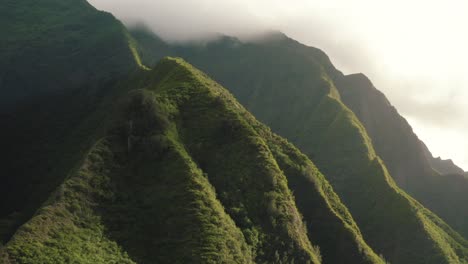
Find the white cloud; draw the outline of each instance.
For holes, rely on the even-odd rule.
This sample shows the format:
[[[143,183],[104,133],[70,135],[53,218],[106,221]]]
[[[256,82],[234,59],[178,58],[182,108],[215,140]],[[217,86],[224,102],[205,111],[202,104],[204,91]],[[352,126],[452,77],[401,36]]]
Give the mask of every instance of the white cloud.
[[[181,41],[208,36],[212,33],[222,33],[230,35],[247,35],[269,29],[280,30],[301,42],[323,49],[331,58],[338,68],[346,73],[362,72],[369,76],[376,86],[384,92],[404,116],[408,117],[415,130],[435,154],[454,159],[459,165],[468,170],[468,110],[466,102],[468,98],[468,35],[465,30],[468,25],[468,2],[464,0],[433,1],[411,0],[378,1],[372,0],[330,0],[326,1],[308,0],[170,0],[90,0],[97,7],[111,12],[126,22],[143,21],[164,38],[171,41]]]

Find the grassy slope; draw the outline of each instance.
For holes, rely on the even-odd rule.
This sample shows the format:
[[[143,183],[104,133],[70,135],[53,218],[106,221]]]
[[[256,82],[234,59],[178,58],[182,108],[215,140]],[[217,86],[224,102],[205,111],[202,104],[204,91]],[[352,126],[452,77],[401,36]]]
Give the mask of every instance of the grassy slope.
[[[55,193],[30,221],[20,229],[6,246],[7,258],[24,264],[40,260],[56,262],[72,258],[84,263],[106,263],[114,261],[132,263],[168,262],[183,263],[251,263],[292,263],[319,263],[319,251],[310,244],[310,240],[321,247],[325,263],[340,263],[329,259],[335,254],[335,258],[360,263],[381,263],[381,261],[363,241],[356,224],[324,178],[307,158],[286,141],[273,134],[239,105],[227,91],[181,60],[165,59],[152,73],[144,73],[124,86],[147,89],[129,92],[113,113],[120,115],[105,135],[90,151],[80,167],[59,187]],[[298,207],[302,212],[308,228],[307,232],[289,186],[295,193]]]
[[[327,74],[334,69],[325,54],[318,50],[306,47],[282,36],[275,35],[261,43],[242,44],[230,39],[223,39],[216,43],[212,43],[202,47],[175,47],[175,51],[208,73],[225,86],[260,120],[271,126],[273,130],[290,140],[312,159],[326,176],[349,209],[355,218],[366,240],[377,252],[382,253],[391,263],[464,263],[468,261],[467,246],[466,242],[448,226],[397,187],[382,162],[376,155],[364,128],[352,112],[341,102],[331,77]]]
[[[83,129],[79,131],[75,129],[90,113],[96,111],[96,105],[103,100],[108,100],[118,78],[123,78],[133,69],[138,68],[139,60],[132,51],[134,43],[121,23],[107,13],[97,11],[85,1],[75,0],[12,1],[6,0],[0,9],[0,18],[2,38],[0,45],[0,116],[5,124],[0,131],[2,150],[6,153],[1,162],[2,170],[0,190],[0,241],[7,239],[18,226],[29,218],[37,207],[62,180],[70,168],[78,161],[89,146],[91,133]],[[94,129],[99,125],[88,119],[90,128]]]
[[[331,186],[325,178],[305,155],[301,153],[287,141],[277,136],[273,136],[270,134],[267,138],[276,159],[280,167],[284,171],[287,176],[289,185],[295,195],[297,205],[304,217],[313,242],[320,246],[323,257],[325,263],[381,263],[382,261],[365,242],[360,231],[348,210],[342,203],[338,196],[333,190]],[[321,205],[324,201],[326,206]],[[315,189],[315,193],[310,191]]]

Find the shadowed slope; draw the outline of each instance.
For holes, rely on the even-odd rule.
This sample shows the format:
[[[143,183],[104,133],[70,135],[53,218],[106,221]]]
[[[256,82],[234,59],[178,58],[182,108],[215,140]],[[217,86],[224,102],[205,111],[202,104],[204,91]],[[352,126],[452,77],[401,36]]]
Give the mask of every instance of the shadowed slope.
[[[46,0],[40,1],[26,0],[20,1],[6,0],[2,5],[0,12],[1,31],[3,39],[0,45],[0,79],[1,107],[3,108],[26,102],[41,96],[91,85],[95,82],[109,80],[136,67],[140,60],[133,51],[134,45],[122,24],[109,13],[98,11],[84,0]]]
[[[82,153],[89,145],[89,133],[83,130],[76,134],[74,129],[91,112],[96,111],[95,106],[110,94],[118,79],[122,78],[141,66],[134,47],[135,43],[121,23],[108,13],[98,11],[84,0],[27,0],[17,1],[7,0],[2,2],[0,10],[0,19],[2,38],[0,42],[0,114],[3,124],[0,134],[2,150],[5,154],[1,162],[2,171],[0,189],[0,241],[7,239],[18,226],[29,218],[37,207],[44,201],[50,192],[60,184],[68,171],[81,157]]]

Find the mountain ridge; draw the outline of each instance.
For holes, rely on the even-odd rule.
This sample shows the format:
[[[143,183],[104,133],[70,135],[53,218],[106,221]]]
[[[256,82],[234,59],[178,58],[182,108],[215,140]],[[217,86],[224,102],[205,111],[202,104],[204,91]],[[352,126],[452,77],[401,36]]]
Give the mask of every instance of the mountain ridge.
[[[28,2],[6,2],[12,11],[6,15],[21,13],[21,23],[11,23],[5,28],[11,31],[7,45],[14,48],[30,43],[20,36],[33,38],[31,49],[35,55],[0,52],[0,58],[13,54],[17,64],[0,64],[0,69],[19,73],[2,84],[1,94],[19,101],[22,95],[28,98],[3,114],[7,127],[0,132],[9,156],[3,160],[7,174],[2,177],[0,213],[0,263],[57,263],[66,262],[93,263],[187,263],[387,263],[468,263],[468,242],[442,220],[398,187],[379,155],[371,129],[344,101],[344,87],[338,84],[339,73],[322,50],[305,46],[283,34],[264,35],[246,44],[228,36],[201,46],[169,45],[150,32],[129,32],[111,15],[97,11],[82,0]],[[76,39],[81,60],[69,58],[76,50],[61,39]],[[40,75],[29,74],[41,60],[48,63]],[[167,55],[184,57],[207,74],[179,58],[166,58]],[[70,59],[71,64],[63,66],[63,58]],[[30,79],[25,82],[16,77],[25,75]],[[75,77],[81,80],[79,84],[69,82]],[[38,87],[34,91],[29,89],[35,81]]]
[[[262,151],[267,159],[251,156],[250,151],[243,153],[248,163],[240,163],[247,175],[255,173],[257,177],[248,176],[244,179],[251,181],[256,178],[263,184],[259,186],[273,184],[286,191],[285,195],[286,201],[293,199],[285,181],[285,175],[301,181],[301,186],[292,187],[297,191],[296,198],[307,202],[300,206],[314,233],[300,232],[295,235],[309,241],[319,239],[326,263],[338,263],[328,258],[341,258],[340,262],[358,258],[360,263],[383,263],[363,241],[357,226],[332,189],[310,161],[290,144],[272,133],[239,105],[227,91],[181,60],[165,59],[151,72],[141,73],[139,87],[146,87],[143,91],[135,87],[124,100],[123,120],[118,121],[104,138],[100,139],[78,170],[70,176],[33,218],[19,230],[5,247],[8,258],[23,263],[31,263],[35,260],[50,262],[67,260],[73,253],[82,263],[114,261],[125,263],[146,263],[155,258],[163,262],[185,259],[199,263],[230,262],[228,251],[237,250],[237,262],[251,263],[249,250],[254,250],[256,243],[267,243],[278,251],[265,255],[256,255],[260,262],[264,258],[270,262],[277,258],[288,263],[294,258],[301,263],[306,263],[301,254],[292,256],[291,249],[281,250],[282,246],[275,246],[275,239],[266,240],[259,235],[267,231],[260,229],[242,229],[243,235],[238,232],[236,236],[246,239],[235,239],[240,246],[217,252],[187,255],[185,250],[176,255],[173,248],[149,253],[144,251],[145,247],[132,245],[129,241],[138,242],[136,235],[127,235],[125,225],[152,225],[141,215],[136,223],[124,221],[129,215],[122,212],[123,206],[137,195],[127,192],[138,186],[146,181],[154,181],[144,175],[150,172],[147,167],[174,175],[173,166],[162,169],[178,160],[170,157],[174,151],[180,151],[180,157],[188,160],[197,179],[214,184],[202,193],[208,192],[208,197],[221,201],[226,211],[234,220],[235,226],[245,228],[258,223],[247,204],[255,204],[256,198],[261,192],[248,193],[249,187],[244,187],[241,194],[222,182],[233,184],[237,181],[224,172],[232,165],[212,162],[210,157],[199,151],[216,153],[222,150],[224,159],[229,159],[229,155],[239,155],[237,149],[244,144]],[[253,164],[261,164],[270,159],[279,161],[270,164],[274,167],[260,167],[249,172],[252,159],[259,161]],[[206,125],[202,131],[193,130],[200,120],[213,122],[214,126]],[[92,231],[105,237],[96,243],[86,238]],[[267,206],[267,215],[277,211],[281,215],[282,205],[273,203],[271,209]],[[265,193],[265,199],[284,199],[270,191]],[[218,234],[205,243],[211,243],[230,236]],[[127,167],[132,168],[132,181],[125,180]],[[342,248],[344,256],[335,256],[336,250],[328,251],[338,246]],[[275,176],[266,182],[258,177],[263,174]],[[234,197],[251,197],[239,204]],[[217,136],[219,143],[213,139],[213,132],[222,133],[222,137]],[[156,208],[165,212],[169,209],[162,203]],[[217,118],[201,118],[200,115],[216,114]],[[250,138],[241,136],[240,131],[256,136]],[[226,107],[235,112],[215,112]],[[314,263],[319,263],[318,257],[307,257]],[[307,193],[301,194],[304,186],[311,187]],[[338,234],[342,234],[338,244],[333,238]],[[295,228],[305,228],[300,220]],[[318,216],[329,220],[312,221]],[[137,205],[132,214],[140,215]],[[145,188],[156,188],[151,184],[147,183]],[[157,179],[164,179],[164,174],[158,174]],[[216,190],[217,199],[209,192]],[[177,180],[171,184],[178,190]],[[40,231],[45,227],[52,229],[47,232]],[[165,233],[149,233],[158,237]],[[234,144],[223,149],[217,146]],[[356,249],[349,248],[353,243],[357,243]],[[150,202],[141,197],[143,205]],[[116,212],[122,220],[110,220],[115,219]],[[315,189],[319,195],[312,199]],[[184,221],[186,216],[174,218]],[[247,185],[256,186],[255,180]],[[313,211],[304,209],[312,205]],[[209,217],[204,213],[197,217]],[[62,225],[50,225],[51,221]],[[283,236],[282,243],[289,241]],[[90,249],[82,252],[81,247]],[[100,225],[98,219],[105,220]],[[202,140],[208,136],[209,141]],[[209,144],[216,146],[213,150]],[[122,190],[116,193],[115,188]],[[199,159],[206,156],[207,160]],[[349,252],[355,252],[353,257]],[[144,211],[152,215],[151,211]],[[206,104],[210,105],[207,111]]]
[[[260,120],[270,126],[273,131],[285,137],[307,154],[324,174],[352,213],[371,247],[392,263],[456,263],[466,261],[466,241],[444,223],[396,186],[381,160],[377,158],[365,128],[341,100],[341,95],[334,82],[341,72],[335,70],[329,59],[322,51],[301,45],[296,41],[281,40],[280,43],[231,43],[227,37],[200,47],[182,46],[169,47],[171,53],[183,57],[206,72],[230,90],[242,104]],[[404,214],[407,219],[405,223],[400,221],[398,214]],[[383,202],[379,197],[385,193],[385,205],[375,206]],[[379,192],[368,190],[375,185]],[[151,50],[151,45],[141,49]],[[419,252],[423,247],[427,250],[423,253]],[[146,60],[157,60],[157,56]],[[388,237],[385,241],[381,240],[382,236]],[[236,79],[232,76],[243,76]],[[383,235],[382,230],[388,231]]]

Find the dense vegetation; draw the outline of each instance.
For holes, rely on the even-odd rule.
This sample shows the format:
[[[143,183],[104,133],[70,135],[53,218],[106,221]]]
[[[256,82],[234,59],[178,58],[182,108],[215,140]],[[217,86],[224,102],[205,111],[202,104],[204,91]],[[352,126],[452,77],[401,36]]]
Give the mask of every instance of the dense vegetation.
[[[271,127],[274,131],[290,140],[314,161],[330,182],[335,190],[350,210],[360,227],[364,237],[375,251],[381,254],[392,263],[453,263],[466,262],[468,257],[468,243],[443,222],[397,187],[382,161],[376,154],[365,129],[358,119],[341,101],[339,91],[335,88],[336,71],[324,53],[319,50],[304,46],[278,33],[274,33],[259,41],[246,43],[227,37],[201,47],[187,46],[168,47],[171,53],[180,55],[208,73],[230,90],[242,104],[260,120]],[[151,50],[150,42],[146,40],[142,49]],[[161,47],[160,40],[155,39],[156,46]],[[153,56],[161,56],[159,52],[153,52]]]
[[[322,257],[326,263],[351,260],[361,263],[381,263],[380,259],[365,243],[353,219],[319,173],[312,169],[305,174],[315,198],[308,200],[307,230],[283,173],[262,139],[248,124],[255,123],[270,135],[269,131],[249,115],[249,122],[233,119],[242,108],[221,88],[181,61],[168,60],[152,72],[146,72],[144,67],[127,80],[127,73],[140,64],[136,44],[119,23],[109,15],[95,10],[83,1],[45,1],[37,2],[6,3],[10,9],[2,9],[8,37],[2,56],[16,62],[2,65],[8,74],[2,81],[2,95],[16,104],[2,113],[6,126],[2,133],[5,149],[10,155],[3,163],[7,173],[3,175],[0,227],[4,248],[0,249],[2,262],[25,263],[47,263],[70,262],[87,263],[218,262],[319,263]],[[230,141],[239,148],[245,148],[245,155],[235,160],[238,149],[213,149],[211,155],[231,155],[224,165],[210,168],[210,173],[223,193],[217,192],[207,174],[196,162],[206,159],[204,152],[194,155],[187,152],[202,143],[196,138],[188,140],[190,128],[185,127],[206,121],[216,126],[211,128],[220,138],[215,144],[225,144]],[[187,105],[194,102],[209,103],[202,109],[211,109],[214,118],[204,120]],[[38,72],[33,66],[36,60],[45,63]],[[251,182],[237,181],[237,174],[243,171],[243,179]],[[236,128],[230,137],[223,135],[232,127]],[[319,176],[321,185],[309,182]],[[322,185],[328,186],[327,192],[318,192]],[[242,194],[243,189],[250,189],[249,196]],[[24,55],[17,51],[21,48],[30,53]],[[128,91],[153,86],[150,90]],[[204,162],[212,166],[218,159]],[[335,256],[335,248],[339,250],[343,255]],[[7,18],[17,17],[17,24]],[[177,89],[187,84],[187,91]],[[189,119],[182,123],[182,114]],[[320,216],[330,222],[318,221]],[[75,41],[64,42],[69,37]],[[319,247],[324,249],[321,257]]]
[[[27,224],[23,225],[6,245],[4,251],[5,259],[22,263],[77,261],[81,263],[134,263],[172,262],[181,263],[320,263],[322,256],[324,263],[383,263],[364,241],[355,222],[325,179],[310,161],[289,143],[275,135],[240,106],[226,90],[180,59],[165,59],[151,72],[141,72],[120,86],[129,88],[114,107],[104,102],[99,108],[106,108],[113,118],[107,124],[107,130],[91,149],[84,159]]]
[[[254,43],[243,43],[233,38],[224,38],[204,46],[170,46],[145,29],[134,31],[132,38],[120,22],[109,14],[97,11],[84,0],[6,1],[0,11],[4,40],[0,44],[0,113],[5,125],[0,133],[4,153],[0,190],[0,263],[344,263],[384,263],[382,255],[392,263],[468,263],[468,243],[440,219],[396,186],[382,161],[376,154],[364,127],[353,113],[341,102],[339,74],[322,51],[302,45],[276,32]],[[142,64],[153,65],[164,56],[173,54],[184,56],[228,86],[248,111],[223,87],[181,59],[165,58],[151,70]],[[302,149],[304,155],[293,145],[273,132],[278,132]],[[259,122],[248,110],[274,130]]]

